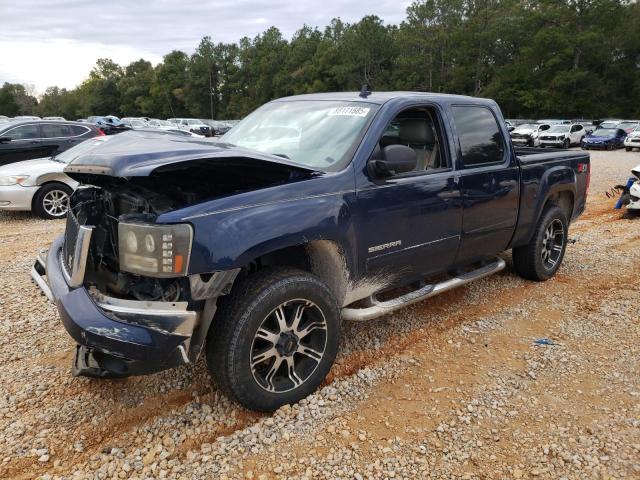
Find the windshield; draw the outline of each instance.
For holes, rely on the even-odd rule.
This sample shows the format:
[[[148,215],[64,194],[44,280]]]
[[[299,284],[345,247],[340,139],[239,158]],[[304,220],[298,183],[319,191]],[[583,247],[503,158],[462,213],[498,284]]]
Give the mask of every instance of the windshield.
[[[616,129],[614,128],[598,128],[593,132],[593,136],[608,137],[612,137],[616,135]]]
[[[186,122],[190,125],[199,125],[203,123],[199,120],[189,120]]]
[[[377,110],[378,105],[361,102],[321,101],[302,101],[275,102],[269,103],[254,112],[223,136],[220,141],[238,146],[285,157],[296,163],[316,169],[327,171],[336,171],[342,169],[348,160],[349,155],[356,146],[368,123]]]
[[[535,130],[540,126],[536,124],[523,124],[516,127],[516,128],[520,130],[520,129],[525,130]]]
[[[100,136],[90,139],[86,140],[76,145],[53,157],[51,159],[64,163],[68,163],[92,148],[106,141],[113,137],[105,136]]]
[[[562,125],[558,124],[556,125],[552,125],[547,131],[547,132],[552,133],[566,133],[570,131],[571,126],[569,125]]]
[[[638,123],[636,122],[622,122],[616,127],[626,130],[628,130],[636,128],[638,125]]]
[[[608,121],[600,124],[599,128],[608,129],[612,129],[617,127],[619,123],[620,122],[614,121]]]

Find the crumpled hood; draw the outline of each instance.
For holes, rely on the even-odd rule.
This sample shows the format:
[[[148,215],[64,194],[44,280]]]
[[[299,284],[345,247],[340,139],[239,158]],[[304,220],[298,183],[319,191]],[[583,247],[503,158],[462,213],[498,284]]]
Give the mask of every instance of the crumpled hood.
[[[289,167],[292,171],[312,172],[313,169],[299,165],[277,156],[240,148],[232,145],[194,138],[163,131],[129,131],[109,137],[107,141],[99,143],[76,158],[65,167],[64,172],[73,178],[75,174],[95,174],[122,177],[148,176],[159,167],[195,160],[214,161],[225,159],[249,159]]]
[[[62,172],[65,165],[64,163],[53,161],[48,157],[45,158],[35,159],[11,163],[0,167],[0,176],[23,175],[35,176],[47,173],[51,173]]]

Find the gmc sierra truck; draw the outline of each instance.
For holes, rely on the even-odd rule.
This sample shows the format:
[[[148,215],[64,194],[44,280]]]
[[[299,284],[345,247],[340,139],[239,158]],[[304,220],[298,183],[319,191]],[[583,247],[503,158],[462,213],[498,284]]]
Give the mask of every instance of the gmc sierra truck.
[[[587,152],[514,148],[498,105],[492,100],[451,95],[402,92],[364,92],[315,94],[278,99],[260,107],[217,142],[186,138],[166,132],[130,131],[97,143],[65,167],[65,173],[81,184],[71,198],[65,233],[37,258],[31,274],[44,293],[56,303],[63,325],[78,345],[72,369],[74,374],[106,378],[150,373],[196,361],[204,353],[211,376],[221,390],[249,409],[269,411],[307,396],[320,385],[333,363],[339,347],[342,321],[366,321],[503,269],[506,263],[498,254],[510,249],[517,274],[537,282],[551,278],[560,267],[567,245],[569,224],[585,210],[591,162]]]

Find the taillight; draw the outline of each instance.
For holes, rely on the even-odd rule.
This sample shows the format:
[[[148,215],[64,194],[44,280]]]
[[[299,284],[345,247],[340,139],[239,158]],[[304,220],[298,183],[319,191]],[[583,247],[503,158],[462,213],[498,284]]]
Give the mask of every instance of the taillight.
[[[591,167],[590,163],[582,163],[578,165],[578,172],[581,173],[585,173],[586,171],[586,182],[585,197],[588,193],[590,184],[591,171]]]
[[[102,130],[98,128],[97,131],[98,129],[98,135],[96,136],[105,136],[104,130],[103,132]]]

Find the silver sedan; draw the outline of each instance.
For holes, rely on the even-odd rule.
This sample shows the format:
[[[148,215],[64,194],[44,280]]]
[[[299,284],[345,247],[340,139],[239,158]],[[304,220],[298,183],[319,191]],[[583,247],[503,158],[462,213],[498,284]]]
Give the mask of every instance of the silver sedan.
[[[30,160],[13,163],[0,167],[0,210],[23,211],[33,211],[42,218],[47,219],[65,218],[68,207],[68,200],[78,183],[65,174],[63,170],[66,165],[97,142],[109,141],[108,135],[87,140],[65,151],[54,157]]]

